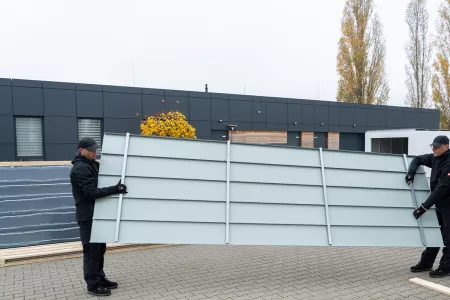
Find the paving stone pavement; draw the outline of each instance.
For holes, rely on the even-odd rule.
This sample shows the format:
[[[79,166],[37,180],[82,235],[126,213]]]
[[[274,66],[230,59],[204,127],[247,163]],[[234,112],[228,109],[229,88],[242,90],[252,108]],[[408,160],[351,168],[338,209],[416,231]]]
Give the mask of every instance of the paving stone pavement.
[[[450,286],[450,278],[440,279],[430,278],[427,273],[417,275],[409,272],[409,266],[418,261],[422,248],[331,247],[234,246],[216,246],[188,245],[110,254],[106,256],[105,268],[108,278],[119,281],[119,286],[108,299],[137,299],[196,300],[207,299],[220,300],[231,299],[235,300],[254,299],[306,299],[310,300],[341,299],[357,299],[361,300],[378,299],[408,299],[412,300],[427,299],[437,300],[450,298],[444,295],[408,282],[411,277],[418,277],[437,283]],[[97,299],[86,293],[85,286],[82,276],[82,258],[75,258],[0,268],[0,299]]]

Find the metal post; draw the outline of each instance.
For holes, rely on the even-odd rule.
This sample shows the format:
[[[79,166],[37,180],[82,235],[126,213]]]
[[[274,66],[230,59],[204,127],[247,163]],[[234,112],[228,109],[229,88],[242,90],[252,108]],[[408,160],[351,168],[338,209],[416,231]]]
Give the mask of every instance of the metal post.
[[[124,151],[123,164],[122,168],[121,181],[122,184],[125,184],[125,174],[126,170],[127,162],[128,151],[130,134],[128,132],[126,135]],[[118,241],[120,224],[121,214],[122,208],[123,194],[119,194],[119,201],[116,220],[115,241],[116,242]]]
[[[415,194],[415,190],[414,189],[413,184],[411,181],[410,187],[410,191],[413,202],[414,205],[416,209],[419,207]],[[417,221],[419,228],[421,239],[424,246],[426,246],[426,241],[425,236],[423,231],[423,227],[420,219],[417,219]],[[409,170],[406,154],[403,154],[403,158],[406,172],[408,172],[408,168]]]
[[[320,159],[321,169],[323,187],[324,203],[325,207],[326,219],[327,228],[328,240],[329,245],[332,245],[331,230],[329,218],[329,213],[327,197],[326,185],[324,164],[322,148],[319,148]]]
[[[229,239],[230,233],[229,235],[229,230],[230,224],[229,226],[230,214],[230,154],[231,142],[229,138],[227,141],[227,150],[226,159],[227,157],[226,166],[226,244],[229,244]]]

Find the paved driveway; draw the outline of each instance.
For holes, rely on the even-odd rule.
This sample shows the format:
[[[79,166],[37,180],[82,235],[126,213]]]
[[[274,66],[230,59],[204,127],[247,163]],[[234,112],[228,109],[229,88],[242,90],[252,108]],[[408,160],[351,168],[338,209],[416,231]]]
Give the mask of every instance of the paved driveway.
[[[108,299],[216,299],[360,299],[450,299],[447,296],[410,283],[408,279],[417,276],[409,272],[409,266],[417,261],[422,249],[412,248],[277,247],[269,246],[177,246],[110,254],[106,256],[106,271],[110,278],[118,280],[120,285]],[[92,299],[96,298],[86,294],[85,285],[82,279],[81,257],[61,260],[0,268],[0,299]],[[427,274],[422,274],[418,277],[438,283],[450,286],[450,278],[436,280],[429,278]]]

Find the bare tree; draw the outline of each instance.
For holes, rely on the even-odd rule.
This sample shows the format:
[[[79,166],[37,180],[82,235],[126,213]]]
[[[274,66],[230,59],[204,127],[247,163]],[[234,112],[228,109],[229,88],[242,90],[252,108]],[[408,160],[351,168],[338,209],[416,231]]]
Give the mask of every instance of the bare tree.
[[[342,37],[339,42],[339,46],[337,60],[337,69],[339,76],[338,89],[336,97],[338,101],[345,102],[353,102],[367,104],[387,104],[389,97],[389,90],[385,68],[385,56],[386,54],[385,43],[382,32],[382,27],[377,14],[374,11],[373,0],[347,0],[343,13],[343,18],[341,24]]]
[[[424,108],[429,107],[429,86],[431,78],[431,68],[430,64],[432,55],[432,45],[428,39],[428,25],[429,15],[426,6],[426,0],[411,0],[407,7],[406,14],[406,20],[409,30],[409,40],[406,44],[405,49],[408,62],[406,66],[406,78],[405,82],[408,90],[405,102],[407,106],[418,108]]]

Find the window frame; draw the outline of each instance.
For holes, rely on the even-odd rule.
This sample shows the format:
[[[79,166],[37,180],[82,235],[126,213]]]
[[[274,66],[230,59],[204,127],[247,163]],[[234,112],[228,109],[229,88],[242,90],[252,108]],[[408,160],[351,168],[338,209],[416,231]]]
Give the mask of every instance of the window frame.
[[[15,160],[18,161],[45,161],[46,159],[45,131],[44,128],[45,128],[44,124],[45,120],[42,116],[33,116],[19,115],[15,115],[14,118],[14,136],[15,156]],[[19,156],[18,153],[17,127],[17,119],[26,119],[24,118],[33,119],[40,119],[41,121],[42,144],[42,156]]]

